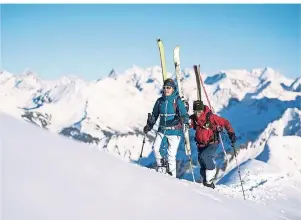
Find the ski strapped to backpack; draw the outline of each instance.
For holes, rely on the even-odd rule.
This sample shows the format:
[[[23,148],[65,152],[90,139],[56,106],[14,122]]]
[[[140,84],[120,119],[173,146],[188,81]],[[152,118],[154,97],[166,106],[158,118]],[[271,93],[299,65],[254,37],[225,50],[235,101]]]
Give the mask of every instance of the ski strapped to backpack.
[[[179,95],[183,102],[184,102],[185,98],[184,99],[183,84],[183,79],[184,81],[183,75],[181,71],[180,64],[180,47],[179,45],[174,48],[174,63],[176,76],[178,87]],[[190,165],[191,172],[193,179],[194,183],[195,181],[194,172],[193,172],[191,155],[191,151],[189,135],[189,128],[187,128],[184,126],[183,125],[183,129],[185,148],[185,152],[188,157]]]
[[[200,87],[200,82],[201,84],[201,85],[204,91],[209,107],[212,113],[214,113],[213,110],[212,105],[211,107],[210,101],[205,88],[202,78],[200,74],[200,65],[195,65],[193,66],[196,76],[197,76],[196,78],[197,82],[197,86]],[[227,155],[223,142],[220,132],[218,132],[219,138],[220,141],[222,146],[225,157],[227,161],[227,163],[229,163],[229,159],[228,159]],[[201,88],[198,88],[199,91],[201,91]],[[201,95],[201,92],[200,93]]]
[[[193,66],[195,74],[195,75],[197,86],[197,94],[198,100],[202,101],[201,100],[201,92],[200,77],[200,67],[195,65]]]
[[[161,39],[157,39],[157,43],[159,48],[160,58],[162,71],[163,83],[167,77],[166,67],[165,52],[163,42],[162,43]]]

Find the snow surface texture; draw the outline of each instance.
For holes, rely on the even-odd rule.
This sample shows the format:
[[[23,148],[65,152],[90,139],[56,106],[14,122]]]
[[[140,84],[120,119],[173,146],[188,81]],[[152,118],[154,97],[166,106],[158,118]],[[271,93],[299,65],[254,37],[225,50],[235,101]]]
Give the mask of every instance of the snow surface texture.
[[[226,118],[231,122],[238,137],[237,147],[239,164],[242,164],[241,171],[247,199],[264,204],[278,211],[283,218],[298,219],[301,215],[297,207],[301,207],[300,196],[300,162],[301,116],[301,103],[300,78],[295,79],[288,79],[270,68],[248,70],[226,70],[214,75],[201,74],[212,106],[217,114]],[[0,74],[0,110],[14,116],[34,123],[50,130],[87,143],[114,154],[126,161],[137,161],[140,154],[143,136],[142,129],[146,122],[148,112],[151,112],[155,100],[159,97],[162,86],[161,68],[157,67],[143,69],[136,66],[122,73],[116,73],[113,69],[108,77],[91,82],[86,82],[76,77],[65,77],[52,81],[41,80],[35,74],[28,71],[21,75],[14,75],[5,71]],[[235,159],[226,134],[222,137],[228,154],[229,163],[224,170],[226,160],[221,149],[216,159],[220,169],[218,175],[219,180],[217,190],[228,196],[241,197],[241,186],[238,178]],[[192,103],[197,97],[195,75],[192,69],[184,69],[184,92],[192,108]],[[154,159],[151,149],[155,133],[155,129],[147,136],[141,161],[142,166],[153,167]],[[179,148],[178,157],[178,178],[191,180],[183,145]],[[196,155],[196,148],[193,141],[193,131],[191,130],[192,157],[197,180],[199,176],[199,168]],[[207,104],[206,96],[202,92],[202,100]],[[282,203],[281,209],[276,205]],[[282,155],[279,160],[277,155]]]
[[[158,219],[197,219],[201,217],[207,219],[272,219],[283,219],[282,215],[266,207],[255,204],[251,202],[226,197],[208,188],[203,187],[162,174],[119,160],[103,151],[99,151],[94,148],[88,148],[83,144],[51,133],[34,126],[0,113],[0,138],[2,173],[2,215],[4,220],[17,220],[22,219],[41,220],[54,219],[58,220],[69,219],[78,220],[87,219],[91,220],[108,219],[116,220],[139,219],[149,220]]]

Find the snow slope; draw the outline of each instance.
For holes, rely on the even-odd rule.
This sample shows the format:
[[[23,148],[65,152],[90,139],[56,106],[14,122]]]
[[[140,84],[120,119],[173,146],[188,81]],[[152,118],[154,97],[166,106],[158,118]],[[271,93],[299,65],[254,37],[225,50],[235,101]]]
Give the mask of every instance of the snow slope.
[[[247,199],[254,201],[268,206],[285,214],[286,218],[291,219],[299,219],[301,215],[300,207],[301,203],[301,143],[300,128],[301,110],[296,109],[287,109],[283,115],[283,117],[278,120],[271,122],[263,132],[259,136],[256,141],[251,144],[247,148],[241,149],[237,158],[241,169],[242,178]],[[236,197],[238,192],[242,192],[236,167],[235,159],[232,156],[232,160],[228,166],[230,172],[220,179],[219,184],[220,187],[219,192]]]
[[[91,220],[96,219],[146,219],[180,219],[184,217],[188,219],[203,218],[208,219],[282,219],[280,215],[272,212],[265,207],[242,201],[241,199],[232,199],[221,195],[207,188],[199,187],[159,173],[121,161],[102,151],[97,151],[93,148],[89,148],[85,145],[51,133],[34,126],[12,118],[0,113],[0,138],[3,185],[2,210],[4,220],[31,219],[31,220],[46,219],[87,219]]]
[[[283,213],[286,217],[286,219],[301,219],[301,213],[300,209],[301,201],[301,137],[293,136],[280,137],[274,136],[268,139],[268,141],[265,149],[257,158],[248,160],[240,166],[245,190],[248,200],[253,200],[259,203],[267,206],[278,212]],[[220,185],[219,192],[236,197],[238,192],[241,192],[241,187],[239,182],[237,169],[234,169],[218,182],[223,185]]]

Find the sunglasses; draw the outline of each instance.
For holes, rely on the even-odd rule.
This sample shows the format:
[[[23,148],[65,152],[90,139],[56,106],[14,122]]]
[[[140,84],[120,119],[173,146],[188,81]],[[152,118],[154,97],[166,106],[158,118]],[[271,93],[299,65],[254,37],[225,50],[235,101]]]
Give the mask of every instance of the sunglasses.
[[[194,114],[202,113],[204,111],[200,110],[196,110],[195,109]]]
[[[168,89],[168,90],[172,88],[171,86],[163,86],[163,89]]]

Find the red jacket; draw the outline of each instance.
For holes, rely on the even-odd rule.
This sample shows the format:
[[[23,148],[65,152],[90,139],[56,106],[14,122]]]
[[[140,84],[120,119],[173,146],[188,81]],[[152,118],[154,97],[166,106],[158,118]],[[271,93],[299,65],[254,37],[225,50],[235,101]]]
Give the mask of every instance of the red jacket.
[[[198,147],[203,147],[209,144],[215,143],[219,143],[219,140],[217,130],[221,128],[225,128],[229,134],[229,132],[234,132],[234,131],[229,121],[212,113],[208,106],[205,106],[205,109],[203,113],[198,117],[195,115],[191,115],[190,118],[190,128],[192,128],[196,130],[195,137]],[[209,119],[210,124],[209,127],[205,125],[207,120],[206,117],[208,112],[211,112]]]

